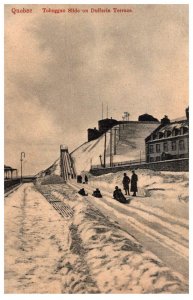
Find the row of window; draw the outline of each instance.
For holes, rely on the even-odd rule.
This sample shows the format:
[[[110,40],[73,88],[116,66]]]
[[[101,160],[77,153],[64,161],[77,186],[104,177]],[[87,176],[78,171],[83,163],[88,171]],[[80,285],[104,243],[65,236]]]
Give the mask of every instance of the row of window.
[[[149,149],[148,153],[155,153],[153,152],[160,153],[161,151],[161,144],[151,144],[150,146],[149,144]],[[183,150],[185,149],[185,145],[184,140],[179,140],[179,150]],[[172,151],[176,151],[177,147],[177,141],[172,141],[171,144],[171,149]],[[163,150],[164,152],[168,152],[168,142],[164,142],[163,145]]]
[[[166,130],[163,132],[158,132],[155,134],[153,134],[151,138],[152,140],[157,139],[166,138],[170,136],[174,136],[181,135],[188,133],[188,128],[186,127],[181,127],[180,129],[174,128],[171,132],[170,130]]]

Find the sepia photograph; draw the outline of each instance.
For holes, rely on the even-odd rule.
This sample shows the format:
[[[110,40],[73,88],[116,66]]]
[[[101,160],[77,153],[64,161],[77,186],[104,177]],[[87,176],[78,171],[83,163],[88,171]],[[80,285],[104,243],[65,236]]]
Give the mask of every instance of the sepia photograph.
[[[5,294],[189,294],[189,4],[112,4],[4,4],[4,290]]]

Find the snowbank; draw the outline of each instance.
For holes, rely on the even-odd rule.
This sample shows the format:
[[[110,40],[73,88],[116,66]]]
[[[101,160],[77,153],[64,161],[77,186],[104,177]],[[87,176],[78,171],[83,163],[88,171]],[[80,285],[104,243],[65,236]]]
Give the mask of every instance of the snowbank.
[[[168,213],[176,217],[176,219],[179,217],[184,219],[188,221],[189,215],[188,206],[189,198],[188,194],[189,178],[189,172],[162,172],[150,170],[143,170],[139,169],[135,171],[138,176],[138,196],[133,203],[137,206],[147,206],[151,209],[155,208],[159,208],[167,214]],[[95,177],[91,176],[89,179],[90,184],[94,187],[99,187],[103,190],[111,193],[111,196],[117,184],[123,190],[122,184],[123,174],[126,172],[129,177],[132,175],[130,171],[121,171],[122,172],[112,173]]]
[[[86,260],[94,277],[99,289],[103,293],[177,293],[184,292],[186,288],[182,281],[183,279],[177,274],[171,271],[154,255],[150,252],[146,251],[132,236],[122,231],[120,227],[117,224],[113,223],[94,208],[92,206],[81,203],[76,208],[76,212],[74,218],[74,223],[81,238],[86,252]]]
[[[147,250],[133,237],[121,229],[119,225],[104,215],[84,198],[79,195],[71,188],[63,184],[45,185],[37,185],[44,197],[38,192],[32,184],[24,184],[13,194],[6,198],[5,205],[5,293],[12,293],[129,293],[184,293],[188,291],[188,287],[183,277],[177,273],[173,272],[167,267],[157,257]],[[70,217],[61,217],[51,204],[52,201],[60,207],[70,208],[73,213]]]

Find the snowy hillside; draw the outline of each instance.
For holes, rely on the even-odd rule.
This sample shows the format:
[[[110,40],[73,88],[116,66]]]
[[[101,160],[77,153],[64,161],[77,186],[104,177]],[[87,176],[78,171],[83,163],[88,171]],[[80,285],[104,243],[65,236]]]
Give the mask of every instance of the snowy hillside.
[[[145,159],[145,139],[153,130],[159,126],[159,123],[138,123],[130,122],[132,123],[124,124],[120,125],[120,135],[118,130],[117,132],[118,138],[116,150],[116,154],[113,159],[114,162],[118,162],[130,160],[136,160]]]
[[[103,160],[104,150],[105,137],[103,134],[102,136],[95,140],[84,144],[72,153],[71,155],[74,162],[76,174],[80,174],[82,172],[86,171],[86,172],[90,170],[91,166],[91,165],[95,165],[100,164],[100,158],[99,156],[101,155]],[[109,147],[109,143],[110,137],[108,133],[106,136],[106,140],[107,150]],[[108,156],[108,151],[107,154]]]
[[[114,126],[112,130],[112,144],[113,162],[121,162],[133,160],[145,159],[145,143],[144,139],[158,126],[158,123],[150,123],[130,122],[130,123],[118,126]],[[73,151],[71,154],[74,164],[76,174],[80,174],[83,172],[88,172],[93,165],[101,165],[100,157],[101,155],[102,163],[104,162],[104,155],[105,135],[103,135],[97,139],[83,144]],[[38,177],[43,177],[47,175],[60,175],[60,161],[58,158],[50,167],[45,170],[38,173]],[[106,163],[108,164],[110,160],[110,130],[106,135]],[[116,154],[114,154],[115,148],[116,150]]]
[[[113,162],[122,162],[132,160],[139,160],[141,154],[141,159],[145,159],[145,139],[154,129],[158,127],[159,123],[146,123],[130,122],[130,123],[118,126],[114,126],[112,130],[112,144]],[[97,140],[86,143],[81,147],[80,147],[72,153],[72,157],[74,161],[77,173],[77,174],[86,171],[87,173],[90,169],[91,165],[100,165],[100,160],[99,156],[102,155],[102,160],[103,162],[104,144],[104,135]],[[107,132],[106,136],[107,138],[107,143],[106,162],[108,165],[110,158],[110,132]],[[116,154],[114,154],[114,149],[116,149]]]

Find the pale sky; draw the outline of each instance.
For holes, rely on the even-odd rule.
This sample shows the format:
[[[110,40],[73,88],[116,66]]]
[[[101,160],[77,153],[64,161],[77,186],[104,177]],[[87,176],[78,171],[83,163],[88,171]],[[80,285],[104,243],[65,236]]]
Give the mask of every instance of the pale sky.
[[[68,8],[70,5],[31,5],[13,5],[17,8],[33,8],[33,14],[18,14],[14,15],[11,11],[12,5],[5,5],[5,164],[19,169],[20,163],[20,152],[24,151],[26,155],[24,170],[24,174],[34,174],[47,167],[58,158],[60,144],[68,144],[70,151],[87,140],[87,128],[97,126],[98,121],[101,117],[101,103],[109,106],[109,116],[120,120],[124,111],[129,111],[131,120],[136,120],[140,114],[148,113],[159,119],[166,114],[172,119],[183,116],[188,103],[188,5],[96,5],[83,5],[87,8],[94,7],[107,7],[132,8],[132,13],[43,14],[41,7],[62,8]],[[79,4],[73,6],[82,9]]]

